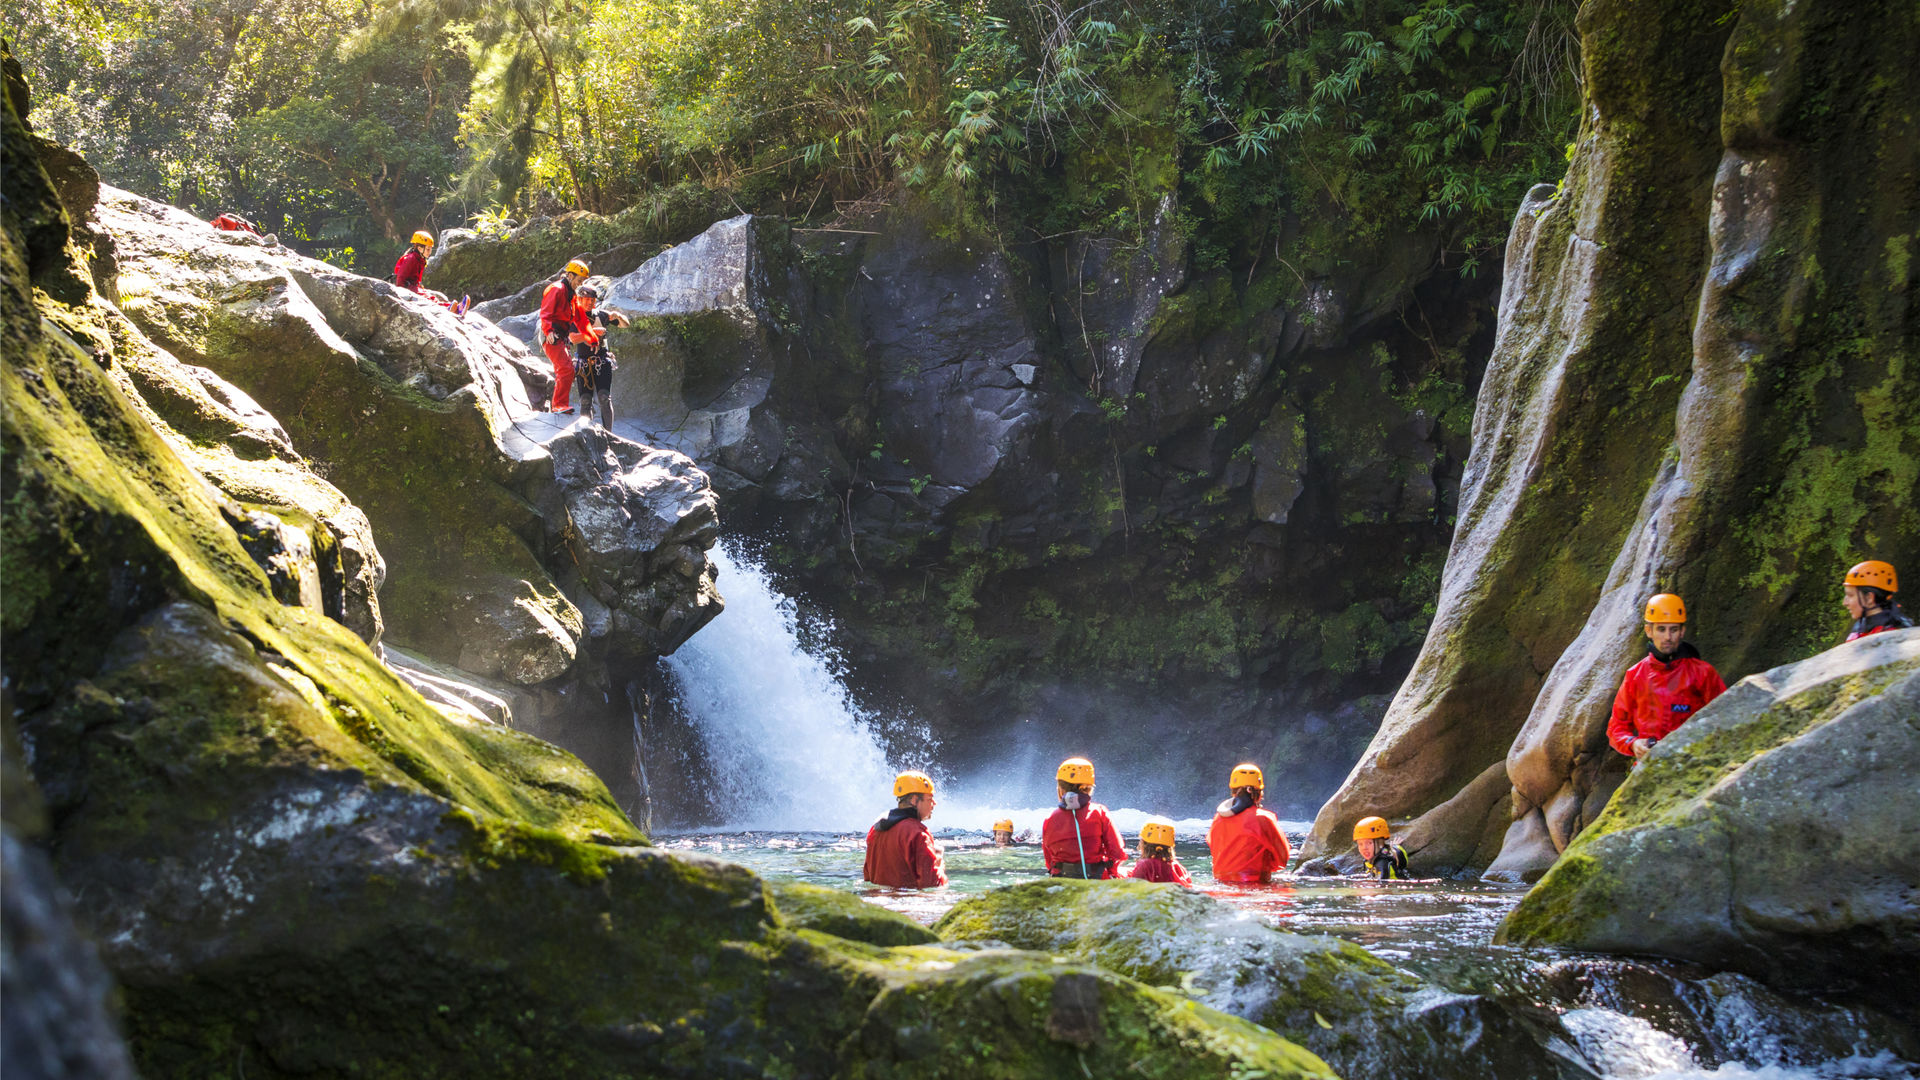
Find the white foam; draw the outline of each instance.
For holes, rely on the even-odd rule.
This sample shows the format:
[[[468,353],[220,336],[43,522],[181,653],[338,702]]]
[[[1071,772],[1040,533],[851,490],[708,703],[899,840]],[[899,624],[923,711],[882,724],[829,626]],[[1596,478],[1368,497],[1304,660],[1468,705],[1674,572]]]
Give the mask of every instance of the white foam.
[[[776,591],[763,568],[748,555],[723,543],[712,550],[726,610],[665,661],[677,682],[682,706],[705,744],[729,827],[786,831],[862,829],[889,805],[893,772],[866,715],[848,697],[829,660],[801,647],[793,602]]]

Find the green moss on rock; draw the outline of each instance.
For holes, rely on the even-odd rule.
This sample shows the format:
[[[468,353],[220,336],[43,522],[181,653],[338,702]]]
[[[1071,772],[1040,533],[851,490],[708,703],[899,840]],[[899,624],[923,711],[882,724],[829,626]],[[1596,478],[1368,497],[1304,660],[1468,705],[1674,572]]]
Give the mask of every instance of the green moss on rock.
[[[1915,956],[1920,925],[1898,868],[1920,865],[1913,821],[1920,820],[1920,790],[1912,783],[1920,761],[1912,720],[1920,711],[1920,630],[1878,634],[1742,681],[1667,739],[1623,784],[1607,808],[1512,912],[1499,933],[1508,942],[1666,955],[1747,973],[1779,985],[1804,988],[1856,988],[1869,995],[1888,995]]]
[[[879,946],[927,945],[941,940],[931,930],[906,916],[867,902],[845,891],[796,881],[776,879],[767,884],[773,903],[787,926],[820,931],[838,937]]]

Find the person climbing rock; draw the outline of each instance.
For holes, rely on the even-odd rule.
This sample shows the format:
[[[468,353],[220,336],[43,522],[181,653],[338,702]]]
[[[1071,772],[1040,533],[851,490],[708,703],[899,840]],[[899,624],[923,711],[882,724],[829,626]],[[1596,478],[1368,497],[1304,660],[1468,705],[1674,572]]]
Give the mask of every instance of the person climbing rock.
[[[458,303],[452,302],[445,294],[423,287],[423,277],[427,260],[435,243],[434,236],[423,230],[417,230],[412,236],[407,250],[396,260],[390,278],[395,285],[432,300],[459,314],[464,314],[468,305],[468,298],[464,296]]]
[[[1868,560],[1853,566],[1845,576],[1843,584],[1843,605],[1855,620],[1846,638],[1848,642],[1880,632],[1911,627],[1915,624],[1892,597],[1898,590],[1897,574],[1892,564],[1877,560]]]
[[[586,263],[576,258],[568,262],[562,274],[544,290],[539,315],[539,332],[543,350],[553,367],[556,382],[549,412],[565,415],[573,414],[570,391],[574,375],[573,361],[566,346],[578,330],[576,289],[590,272]]]
[[[1050,876],[1095,879],[1118,878],[1121,865],[1127,860],[1125,846],[1105,807],[1090,800],[1096,778],[1093,764],[1085,758],[1069,758],[1056,771],[1059,805],[1042,824],[1043,857]]]
[[[867,835],[863,879],[873,884],[899,888],[927,889],[947,885],[941,851],[923,822],[931,817],[936,803],[932,781],[925,772],[907,771],[897,775],[893,789],[898,806],[871,826]]]
[[[1290,849],[1276,816],[1260,807],[1264,797],[1264,777],[1261,768],[1244,762],[1232,770],[1229,781],[1230,797],[1218,806],[1208,834],[1208,843],[1212,856],[1214,878],[1222,882],[1240,884],[1270,884],[1273,874],[1283,871],[1290,857]]]
[[[1404,880],[1408,878],[1407,857],[1403,848],[1391,840],[1389,823],[1380,817],[1365,817],[1355,824],[1353,834],[1360,856],[1364,860],[1366,873],[1380,880]]]
[[[597,399],[601,428],[610,431],[613,419],[610,397],[611,378],[617,361],[605,341],[610,324],[625,327],[631,324],[622,313],[597,309],[601,289],[589,283],[580,285],[576,292],[577,331],[569,336],[575,344],[575,376],[581,397],[580,408],[582,415],[592,419]]]
[[[1159,883],[1174,883],[1186,888],[1194,888],[1193,883],[1187,871],[1174,856],[1175,828],[1171,821],[1160,818],[1152,818],[1143,824],[1140,835],[1140,855],[1128,877]]]
[[[223,213],[210,220],[210,224],[217,230],[235,232],[242,232],[257,236],[261,235],[260,231],[253,223],[242,217],[229,213]]]
[[[992,829],[993,840],[996,847],[1008,847],[1014,843],[1014,826],[1011,819],[1002,819],[995,822]]]
[[[1684,603],[1678,595],[1663,593],[1651,597],[1644,606],[1644,633],[1648,640],[1648,655],[1628,670],[1617,693],[1608,726],[1608,741],[1617,751],[1639,761],[1659,742],[1727,689],[1721,675],[1684,639],[1687,618]]]

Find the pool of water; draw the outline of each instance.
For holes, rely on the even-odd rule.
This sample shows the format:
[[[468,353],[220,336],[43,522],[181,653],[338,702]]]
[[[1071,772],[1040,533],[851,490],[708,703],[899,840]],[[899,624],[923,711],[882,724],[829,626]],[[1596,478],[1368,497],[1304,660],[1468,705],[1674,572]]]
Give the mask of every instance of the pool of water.
[[[1388,961],[1422,972],[1446,967],[1462,948],[1505,953],[1490,942],[1500,921],[1526,891],[1524,886],[1452,881],[1376,883],[1360,879],[1291,876],[1266,887],[1243,887],[1211,881],[1209,856],[1200,832],[1182,833],[1175,854],[1205,893],[1262,915],[1272,926],[1297,932],[1329,934],[1359,943]],[[986,833],[938,830],[950,883],[946,888],[926,891],[877,888],[863,882],[864,835],[827,833],[723,833],[657,837],[669,849],[702,852],[745,865],[766,876],[786,877],[852,892],[930,925],[964,897],[1046,874],[1037,843],[998,848]],[[1298,848],[1304,829],[1290,832],[1289,840]]]
[[[1380,883],[1362,879],[1288,876],[1267,887],[1243,887],[1213,882],[1201,821],[1182,821],[1176,853],[1203,892],[1252,912],[1280,930],[1338,936],[1451,991],[1520,1000],[1556,1011],[1602,1080],[1920,1080],[1920,1068],[1887,1048],[1876,1024],[1839,1005],[1786,999],[1738,976],[1717,975],[1680,965],[1498,946],[1492,940],[1500,922],[1526,892],[1525,886],[1444,880]],[[671,850],[699,852],[740,863],[767,877],[793,879],[844,890],[930,925],[966,897],[1046,874],[1037,844],[996,847],[987,833],[966,829],[938,830],[950,885],[925,891],[876,888],[863,882],[864,832],[732,832],[656,836],[656,842]],[[1282,823],[1297,853],[1306,823]],[[1038,815],[1015,814],[1019,827],[1037,824]]]

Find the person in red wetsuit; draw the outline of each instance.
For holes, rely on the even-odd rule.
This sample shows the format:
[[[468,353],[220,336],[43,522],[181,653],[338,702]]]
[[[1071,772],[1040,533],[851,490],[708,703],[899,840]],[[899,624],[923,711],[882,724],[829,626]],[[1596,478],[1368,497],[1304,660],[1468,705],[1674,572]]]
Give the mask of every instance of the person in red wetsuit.
[[[1188,872],[1174,857],[1175,831],[1173,822],[1155,817],[1143,824],[1140,836],[1140,857],[1135,863],[1128,877],[1159,883],[1172,883],[1187,888],[1194,887]]]
[[[879,885],[900,888],[927,889],[947,885],[941,851],[923,822],[932,815],[936,801],[931,780],[924,772],[908,771],[899,774],[893,786],[898,806],[871,826],[867,835],[863,880]]]
[[[1259,807],[1264,797],[1264,778],[1262,770],[1253,764],[1240,764],[1230,774],[1230,798],[1219,805],[1209,830],[1208,843],[1212,856],[1214,877],[1221,882],[1239,884],[1270,884],[1273,874],[1283,871],[1290,858],[1290,848],[1274,814]]]
[[[1855,620],[1845,640],[1850,642],[1876,633],[1912,627],[1913,623],[1893,598],[1898,586],[1895,568],[1889,563],[1877,560],[1868,560],[1851,567],[1844,579],[1844,607]]]
[[[1628,670],[1617,693],[1608,727],[1608,741],[1618,752],[1641,761],[1659,740],[1671,733],[1727,689],[1722,676],[1685,640],[1686,610],[1679,596],[1665,592],[1649,598],[1643,611],[1649,654]]]
[[[456,304],[444,294],[423,286],[423,275],[435,241],[431,233],[418,229],[412,236],[407,250],[396,260],[390,278],[393,284],[434,301],[458,314],[464,314],[468,305],[468,298],[464,297]]]
[[[578,332],[576,289],[590,272],[586,263],[575,258],[567,264],[562,274],[544,291],[539,314],[539,334],[543,350],[553,366],[556,381],[550,411],[557,414],[571,415],[574,411],[571,405],[570,393],[574,375],[574,364],[569,350],[571,337]]]
[[[1042,837],[1043,854],[1049,875],[1057,877],[1108,879],[1121,877],[1120,867],[1128,859],[1125,847],[1105,807],[1091,801],[1095,775],[1092,763],[1085,758],[1071,758],[1061,764],[1056,775],[1060,806],[1043,822]]]
[[[395,262],[391,277],[392,283],[417,294],[426,294],[422,284],[426,262],[434,243],[432,235],[421,229],[413,234],[408,247]]]

